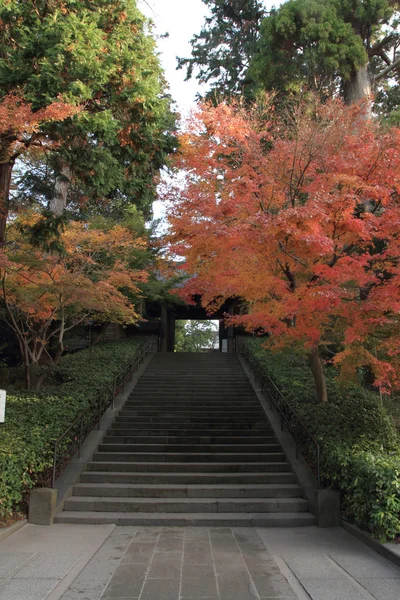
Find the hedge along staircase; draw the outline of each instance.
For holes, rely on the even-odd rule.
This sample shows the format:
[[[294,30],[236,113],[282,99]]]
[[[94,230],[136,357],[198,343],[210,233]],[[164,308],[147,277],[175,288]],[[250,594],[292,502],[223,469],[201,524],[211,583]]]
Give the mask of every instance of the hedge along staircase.
[[[57,515],[56,522],[71,523],[112,523],[124,525],[285,526],[311,525],[316,523],[290,465],[281,450],[265,414],[236,356],[216,353],[196,354],[178,354],[155,355],[81,477],[81,481],[73,488],[73,496],[66,500],[63,512]]]

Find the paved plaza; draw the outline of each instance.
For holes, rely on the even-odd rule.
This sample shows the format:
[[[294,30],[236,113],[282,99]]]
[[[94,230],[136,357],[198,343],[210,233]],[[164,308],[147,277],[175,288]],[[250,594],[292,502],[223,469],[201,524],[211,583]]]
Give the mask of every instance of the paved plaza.
[[[400,569],[351,536],[342,529],[294,528],[208,528],[116,527],[112,525],[87,526],[58,524],[50,528],[28,525],[0,543],[0,600],[311,600],[400,600]]]

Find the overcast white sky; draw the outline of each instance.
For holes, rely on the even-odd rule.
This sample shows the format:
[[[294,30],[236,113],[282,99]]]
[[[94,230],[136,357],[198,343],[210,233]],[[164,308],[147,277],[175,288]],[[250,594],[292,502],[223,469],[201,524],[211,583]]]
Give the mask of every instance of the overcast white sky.
[[[191,51],[190,41],[194,34],[199,33],[207,13],[207,8],[201,0],[138,0],[138,4],[143,13],[154,21],[156,27],[155,32],[158,37],[168,32],[169,38],[158,39],[158,46],[161,60],[170,88],[171,95],[177,104],[178,111],[183,115],[187,114],[194,104],[196,93],[202,89],[196,79],[185,82],[185,69],[176,71],[176,57],[190,57]],[[154,217],[159,218],[164,216],[165,211],[160,203],[156,202],[154,206]],[[279,0],[264,0],[264,4],[267,8],[280,4]]]

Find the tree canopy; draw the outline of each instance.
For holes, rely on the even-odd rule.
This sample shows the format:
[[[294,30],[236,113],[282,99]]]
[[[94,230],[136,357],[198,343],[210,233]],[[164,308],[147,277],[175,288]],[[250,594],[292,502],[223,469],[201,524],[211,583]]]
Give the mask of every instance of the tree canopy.
[[[33,152],[36,163],[41,160],[46,164],[48,200],[55,213],[60,214],[69,199],[76,206],[86,202],[132,202],[149,214],[155,193],[155,176],[175,146],[174,121],[166,86],[147,21],[137,7],[135,0],[38,1],[34,0],[11,0],[0,5],[0,106],[14,101],[16,115],[20,106],[29,106],[33,116],[46,111],[57,102],[73,108],[78,114],[74,117],[38,121],[34,131],[27,136],[25,126],[17,132],[17,121],[8,129],[0,131],[0,183],[4,215],[8,209],[8,194],[12,169],[17,158],[29,151]]]
[[[361,2],[354,0],[328,0],[321,2],[314,0],[288,0],[279,8],[274,10],[262,21],[257,53],[254,55],[250,71],[254,80],[266,90],[295,91],[305,88],[318,91],[326,98],[340,93],[349,105],[356,102],[376,91],[384,81],[400,67],[400,58],[398,51],[400,46],[399,17],[397,2],[390,0],[368,0]]]
[[[328,347],[346,378],[367,364],[375,374],[375,383],[390,389],[399,385],[399,310],[400,138],[400,130],[381,131],[377,123],[365,118],[362,107],[345,108],[338,100],[322,104],[315,100],[313,105],[303,101],[283,119],[276,116],[271,103],[245,110],[241,105],[202,106],[193,116],[182,136],[177,168],[185,171],[185,182],[166,190],[166,197],[172,201],[170,242],[172,252],[186,260],[182,268],[191,276],[181,293],[187,298],[200,294],[205,307],[212,313],[231,297],[241,298],[247,310],[242,314],[228,319],[227,323],[244,325],[248,330],[268,333],[270,344],[298,347],[309,354],[321,401],[327,401],[319,355],[321,349]]]
[[[186,78],[190,79],[193,75],[202,83],[209,83],[211,90],[207,97],[224,97],[241,93],[247,84],[247,71],[252,57],[255,51],[261,20],[266,13],[260,0],[203,0],[209,9],[211,14],[205,19],[205,23],[200,33],[191,39],[192,56],[188,58],[178,58],[178,68],[186,68]]]

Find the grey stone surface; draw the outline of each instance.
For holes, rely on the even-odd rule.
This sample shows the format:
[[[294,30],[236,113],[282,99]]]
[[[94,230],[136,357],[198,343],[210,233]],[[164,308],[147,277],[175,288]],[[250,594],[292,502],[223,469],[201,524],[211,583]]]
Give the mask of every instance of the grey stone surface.
[[[140,596],[140,600],[161,600],[177,600],[179,597],[180,581],[177,579],[147,579],[142,592]]]
[[[284,558],[289,567],[300,581],[307,578],[320,579],[344,579],[345,575],[337,568],[335,564],[330,561],[329,558],[323,555],[311,554],[304,555],[296,554],[285,554]]]
[[[157,578],[180,579],[182,562],[182,552],[156,552],[152,560],[148,575],[149,578]]]
[[[400,579],[400,569],[389,563],[380,557],[378,556],[361,555],[353,554],[332,554],[332,558],[345,570],[358,580],[362,578],[393,579]]]
[[[57,579],[24,580],[22,579],[13,579],[0,589],[0,600],[43,600],[60,581]]]
[[[19,579],[41,579],[54,578],[61,579],[66,576],[66,575],[79,559],[76,553],[74,555],[62,553],[53,554],[40,554],[32,559],[29,563],[20,570],[16,576]]]
[[[370,600],[371,596],[368,596],[347,579],[302,579],[302,584],[313,600]]]
[[[212,555],[211,545],[209,541],[205,542],[201,541],[197,542],[185,541],[184,564],[185,566],[194,565],[208,565],[212,564],[213,560]]]
[[[124,564],[117,567],[109,583],[106,588],[102,597],[105,599],[110,598],[114,599],[119,598],[136,598],[140,595],[145,579],[147,571],[147,567],[143,565]]]
[[[318,525],[323,528],[328,527],[336,527],[340,525],[341,521],[340,492],[328,489],[326,490],[316,490],[317,503]]]
[[[218,597],[217,584],[213,564],[207,565],[190,565],[184,566],[182,576],[181,595],[189,597],[194,596]]]
[[[387,560],[346,532],[342,528],[322,529],[313,527],[300,530],[292,529],[257,530],[270,553],[290,581],[289,572],[294,575],[312,600],[400,600],[400,568]],[[296,585],[292,588],[298,593]],[[287,567],[288,573],[284,572]]]
[[[53,524],[56,512],[57,504],[57,490],[49,488],[38,488],[32,490],[30,494],[29,509],[29,523],[44,526],[50,526]]]
[[[0,563],[4,577],[0,581],[0,600],[306,600],[400,600],[400,570],[341,529],[261,529],[221,527],[217,528],[135,527],[100,528],[101,536],[96,535],[97,528],[56,525],[52,528],[28,526],[24,535],[22,530],[3,542],[5,549],[0,551]],[[89,546],[90,531],[98,544],[96,553],[82,563],[81,552]],[[18,547],[25,547],[29,552],[18,552]]]
[[[30,559],[35,555],[33,553],[19,552],[12,552],[0,551],[0,578],[6,577],[13,573],[17,569],[18,569],[22,566]]]
[[[152,557],[156,547],[156,542],[140,542],[136,543],[132,542],[128,548],[125,554],[122,559],[122,564],[126,563],[143,564],[147,565],[150,561]]]
[[[370,591],[377,600],[400,600],[400,581],[397,579],[381,579],[361,578],[360,583],[363,587]]]

